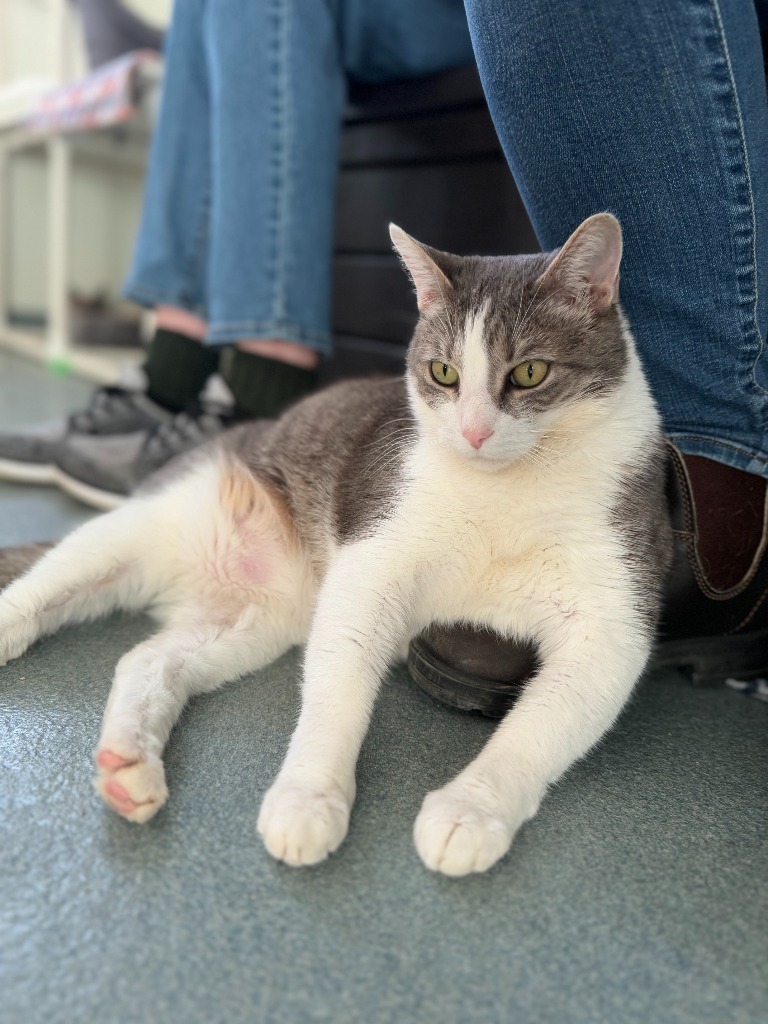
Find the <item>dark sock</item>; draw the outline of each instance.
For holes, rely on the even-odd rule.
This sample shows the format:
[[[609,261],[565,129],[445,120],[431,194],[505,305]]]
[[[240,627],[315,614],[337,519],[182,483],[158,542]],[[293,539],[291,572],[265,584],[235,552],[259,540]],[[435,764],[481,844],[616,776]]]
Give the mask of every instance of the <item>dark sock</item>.
[[[730,467],[705,457],[685,455],[684,460],[691,483],[697,524],[697,550],[702,567],[711,586],[718,590],[727,590],[739,583],[748,571],[763,537],[767,481],[761,477]]]
[[[220,371],[235,399],[238,414],[250,418],[273,418],[281,414],[286,407],[312,391],[316,381],[317,371],[298,367],[231,347],[222,354]]]
[[[181,411],[198,396],[206,381],[218,368],[219,352],[184,334],[162,328],[156,331],[150,344],[147,359],[143,367],[148,379],[148,395],[154,401],[173,412]]]

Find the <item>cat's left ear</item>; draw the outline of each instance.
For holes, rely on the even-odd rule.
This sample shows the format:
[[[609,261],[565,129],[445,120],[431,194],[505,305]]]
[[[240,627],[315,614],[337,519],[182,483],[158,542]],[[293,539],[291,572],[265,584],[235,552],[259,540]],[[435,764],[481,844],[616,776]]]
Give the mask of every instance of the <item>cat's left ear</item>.
[[[622,255],[622,231],[618,220],[610,213],[598,213],[586,219],[568,239],[540,279],[542,285],[549,285],[565,299],[574,302],[584,302],[596,313],[606,312],[618,300],[619,280],[619,268]]]
[[[426,313],[437,306],[444,304],[446,295],[453,289],[448,277],[438,264],[437,259],[449,259],[448,254],[441,253],[418,242],[397,225],[389,224],[389,230],[393,245],[409,274],[416,290],[418,308],[421,313]]]

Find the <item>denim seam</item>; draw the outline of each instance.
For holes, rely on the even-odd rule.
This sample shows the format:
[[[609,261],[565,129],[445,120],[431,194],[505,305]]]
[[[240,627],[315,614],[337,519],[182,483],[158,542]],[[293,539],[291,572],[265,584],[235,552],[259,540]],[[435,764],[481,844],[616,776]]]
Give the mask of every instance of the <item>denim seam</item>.
[[[301,327],[288,320],[271,320],[266,322],[262,321],[217,321],[209,326],[210,333],[218,331],[242,331],[252,329],[260,332],[267,331],[278,331],[282,328],[287,328],[306,337],[315,337],[319,339],[330,339],[330,332],[319,331]],[[279,334],[271,335],[277,338]]]
[[[212,344],[224,344],[261,337],[269,339],[282,338],[302,344],[328,354],[332,353],[332,335],[328,332],[307,329],[288,321],[274,322],[243,321],[241,322],[217,322],[209,325],[206,340]],[[232,336],[222,338],[222,334]]]
[[[210,170],[209,166],[208,181],[201,202],[201,211],[198,228],[195,234],[186,268],[186,288],[185,293],[190,297],[187,301],[191,301],[195,293],[195,282],[201,281],[200,269],[203,264],[203,256],[209,243],[211,196]],[[206,305],[204,301],[199,304],[204,310]]]
[[[285,318],[286,302],[285,298],[287,245],[289,219],[289,191],[290,187],[289,158],[291,143],[291,130],[288,101],[289,81],[289,44],[290,30],[286,5],[280,0],[273,0],[272,11],[276,29],[273,104],[272,110],[273,124],[276,140],[272,162],[273,184],[273,207],[271,211],[273,250],[273,290],[272,301],[275,320]]]
[[[735,114],[744,171],[744,182],[746,189],[750,214],[752,301],[751,328],[756,339],[756,354],[751,366],[751,381],[756,390],[762,394],[768,396],[768,391],[759,384],[756,377],[756,367],[761,355],[762,341],[757,321],[758,299],[758,287],[756,235],[757,231],[754,198],[744,124],[729,50],[722,18],[719,0],[710,0],[717,26],[717,31],[727,72],[733,106]]]
[[[684,433],[669,429],[666,434],[675,441],[684,440],[698,441],[705,444],[718,446],[738,453],[760,462],[768,464],[768,457],[763,455],[759,455],[736,444],[705,436],[700,434]]]

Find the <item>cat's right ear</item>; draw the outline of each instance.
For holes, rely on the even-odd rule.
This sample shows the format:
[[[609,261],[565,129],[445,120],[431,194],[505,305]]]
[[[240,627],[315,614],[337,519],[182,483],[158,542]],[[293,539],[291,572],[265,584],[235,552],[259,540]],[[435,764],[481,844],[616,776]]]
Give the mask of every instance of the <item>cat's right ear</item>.
[[[430,253],[434,251],[416,241],[397,225],[389,224],[389,230],[393,245],[410,276],[416,290],[418,308],[421,313],[426,313],[444,304],[445,297],[452,289],[451,282],[435,261]]]
[[[586,219],[573,233],[556,255],[540,279],[540,285],[547,284],[564,299],[595,313],[603,313],[618,301],[619,279],[619,268],[622,256],[622,232],[618,220],[609,213],[598,213]]]

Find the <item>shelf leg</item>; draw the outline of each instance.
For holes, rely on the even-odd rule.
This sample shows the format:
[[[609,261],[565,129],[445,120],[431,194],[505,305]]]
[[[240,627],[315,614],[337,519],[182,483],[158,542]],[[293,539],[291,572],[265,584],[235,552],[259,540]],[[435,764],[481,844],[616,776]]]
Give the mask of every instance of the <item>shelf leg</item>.
[[[8,330],[9,276],[9,254],[8,231],[9,226],[7,213],[8,209],[10,185],[9,155],[5,147],[0,144],[0,334]]]
[[[68,292],[69,270],[69,207],[70,149],[68,139],[58,134],[48,141],[49,173],[49,262],[47,360],[53,369],[66,372],[69,364],[69,311]]]

